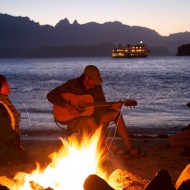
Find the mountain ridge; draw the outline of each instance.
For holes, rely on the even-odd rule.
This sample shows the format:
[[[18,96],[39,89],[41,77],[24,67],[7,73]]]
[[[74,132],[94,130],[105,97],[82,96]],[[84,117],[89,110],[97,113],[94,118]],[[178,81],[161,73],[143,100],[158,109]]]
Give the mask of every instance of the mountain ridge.
[[[37,22],[32,21],[27,17],[22,17],[20,16],[16,17],[6,14],[0,14],[0,49],[10,48],[15,49],[35,49],[41,47],[49,46],[53,47],[62,47],[68,45],[74,45],[79,47],[83,45],[86,46],[96,46],[102,43],[109,43],[118,46],[118,44],[122,44],[123,46],[129,44],[138,44],[141,40],[146,44],[153,49],[158,49],[162,47],[168,50],[168,55],[176,55],[178,46],[190,43],[190,32],[183,32],[171,34],[168,36],[162,36],[154,30],[145,27],[137,26],[133,26],[125,25],[118,21],[108,22],[101,24],[95,22],[91,22],[83,24],[79,24],[76,20],[71,24],[67,18],[59,21],[55,26],[47,25],[41,25]]]

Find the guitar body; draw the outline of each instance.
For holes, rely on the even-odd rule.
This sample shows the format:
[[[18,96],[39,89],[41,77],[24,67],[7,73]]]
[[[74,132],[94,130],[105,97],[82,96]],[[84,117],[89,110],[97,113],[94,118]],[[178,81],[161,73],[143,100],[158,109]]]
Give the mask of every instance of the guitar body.
[[[76,95],[71,93],[63,93],[62,95],[65,100],[76,108],[79,112],[79,116],[76,116],[78,117],[83,116],[89,116],[93,114],[95,105],[96,106],[110,106],[119,102],[98,102],[94,103],[94,101],[93,97],[89,94],[80,95]],[[77,118],[76,117],[75,115],[71,113],[68,109],[54,104],[53,107],[53,112],[55,119],[61,123],[65,123],[72,120],[73,119]],[[134,107],[138,104],[137,103],[135,100],[126,100],[122,101],[118,101],[121,103],[125,106]]]
[[[94,106],[85,106],[89,103],[93,103],[94,101],[92,96],[88,94],[82,95],[77,95],[70,93],[63,93],[62,96],[71,104],[79,110],[80,110],[80,116],[88,116],[92,115],[92,114],[94,110]],[[53,107],[53,113],[56,120],[62,123],[67,122],[75,118],[72,114],[71,112],[70,112],[65,108],[54,104]]]

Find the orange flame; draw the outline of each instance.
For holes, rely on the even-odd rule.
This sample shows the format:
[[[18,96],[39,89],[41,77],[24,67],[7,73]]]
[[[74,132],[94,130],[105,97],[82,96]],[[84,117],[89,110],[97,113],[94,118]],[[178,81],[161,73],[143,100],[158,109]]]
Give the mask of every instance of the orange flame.
[[[83,185],[84,181],[88,175],[92,174],[96,174],[105,179],[107,176],[106,172],[102,170],[101,165],[104,158],[103,154],[103,150],[100,150],[99,145],[99,141],[101,133],[101,129],[94,132],[96,133],[89,138],[86,134],[80,141],[76,137],[71,137],[66,140],[61,138],[63,145],[58,152],[55,152],[48,156],[52,159],[50,164],[43,170],[41,169],[39,164],[37,164],[37,168],[31,174],[21,173],[17,173],[14,178],[14,183],[13,180],[7,179],[0,180],[0,184],[7,186],[11,190],[31,190],[38,189],[38,190],[50,187],[55,190],[62,190],[60,189],[69,190],[83,190]]]

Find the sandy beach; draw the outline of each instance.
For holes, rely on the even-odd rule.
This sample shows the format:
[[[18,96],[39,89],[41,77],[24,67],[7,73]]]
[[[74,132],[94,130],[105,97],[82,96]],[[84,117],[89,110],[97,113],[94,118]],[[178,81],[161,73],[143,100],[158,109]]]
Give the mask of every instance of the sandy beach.
[[[167,170],[171,176],[173,184],[174,184],[183,170],[190,162],[190,158],[184,158],[181,154],[184,148],[170,148],[168,145],[167,138],[131,138],[132,141],[135,147],[144,152],[145,156],[141,157],[131,158],[126,160],[122,160],[116,156],[108,156],[109,158],[103,168],[110,174],[117,169],[120,169],[127,172],[129,175],[130,179],[133,183],[125,189],[132,190],[130,189],[142,190],[147,183],[153,179],[155,175],[158,170],[163,169]],[[5,176],[12,179],[17,172],[24,172],[29,173],[36,168],[35,160],[39,163],[42,168],[47,166],[51,161],[48,156],[51,153],[56,152],[61,148],[62,144],[61,140],[57,139],[58,140],[22,140],[23,144],[25,147],[26,151],[31,159],[31,163],[22,164],[18,164],[0,165],[0,176]],[[120,140],[118,138],[115,142],[120,144]]]

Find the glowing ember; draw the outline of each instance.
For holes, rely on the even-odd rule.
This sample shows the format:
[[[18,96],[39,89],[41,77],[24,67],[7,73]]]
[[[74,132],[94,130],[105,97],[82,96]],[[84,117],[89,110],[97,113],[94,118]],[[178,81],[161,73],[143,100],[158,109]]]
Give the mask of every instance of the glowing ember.
[[[104,159],[103,156],[103,152],[98,147],[98,143],[100,136],[101,130],[97,130],[95,134],[89,138],[86,134],[80,141],[75,137],[71,137],[66,140],[61,139],[63,143],[63,145],[59,151],[51,154],[50,157],[52,161],[46,168],[47,169],[42,170],[38,164],[36,169],[31,174],[21,173],[17,173],[13,180],[9,179],[5,177],[0,177],[0,184],[6,186],[12,190],[25,190],[44,189],[49,187],[55,190],[83,190],[83,185],[84,181],[88,175],[92,174],[96,174],[106,180],[106,173],[101,168],[101,164]]]

